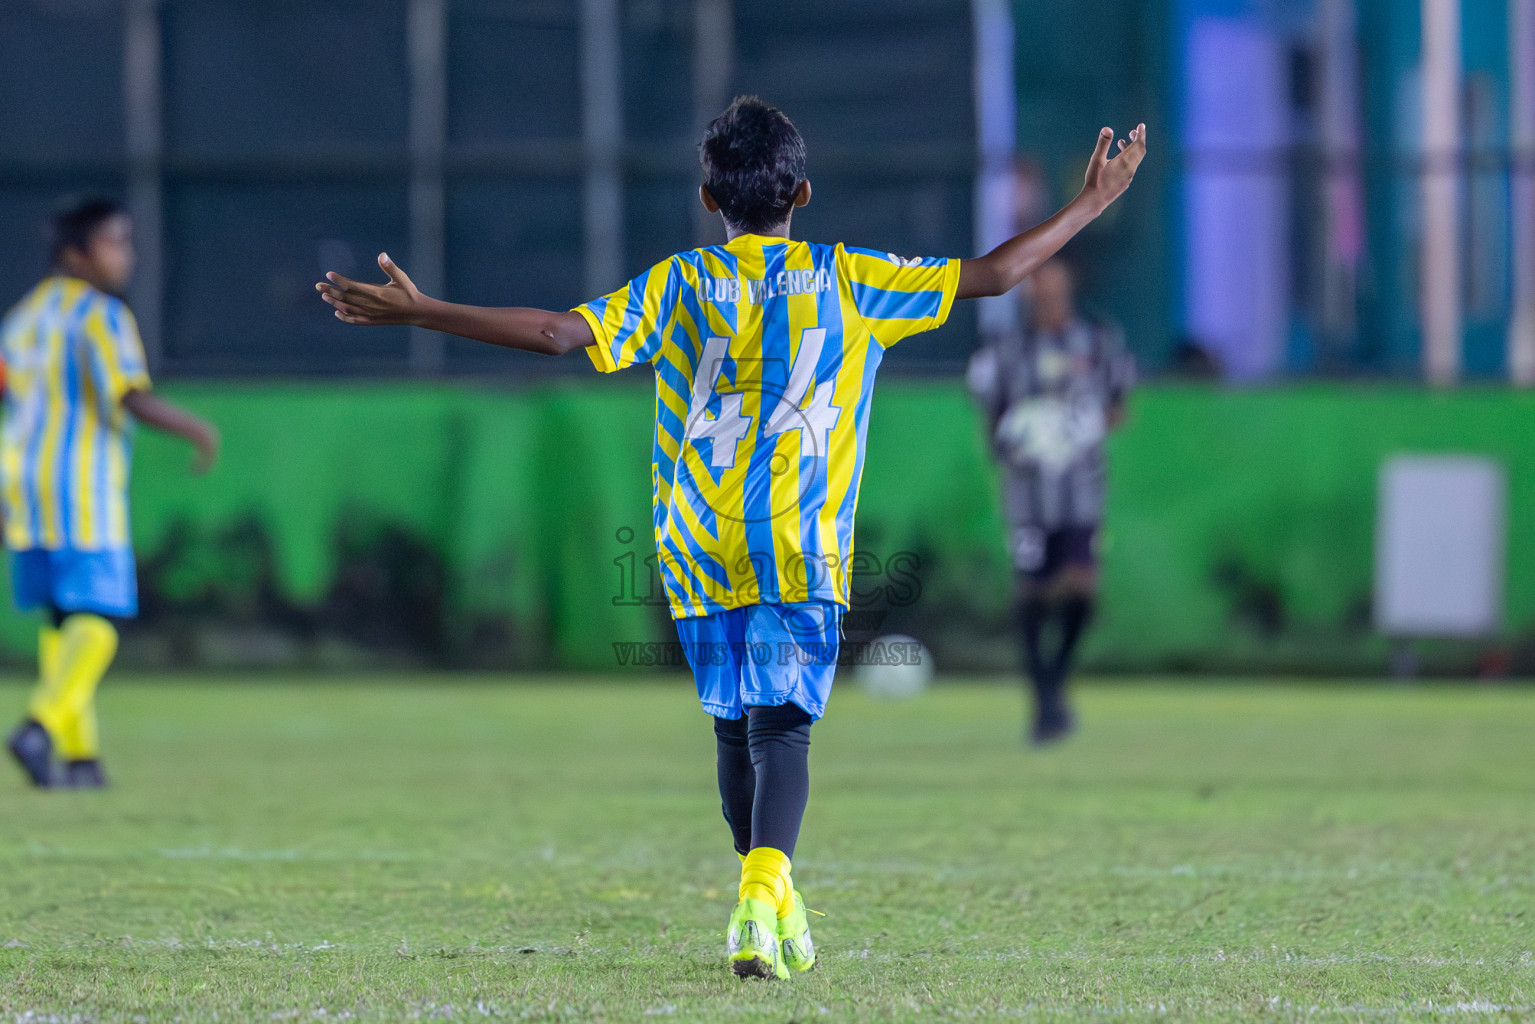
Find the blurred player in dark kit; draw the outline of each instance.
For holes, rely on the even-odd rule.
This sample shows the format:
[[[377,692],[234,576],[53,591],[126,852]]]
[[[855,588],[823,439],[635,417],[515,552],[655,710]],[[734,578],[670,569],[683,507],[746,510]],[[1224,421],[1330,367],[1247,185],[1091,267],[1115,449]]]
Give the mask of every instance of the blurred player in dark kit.
[[[992,337],[971,359],[967,383],[986,416],[993,452],[1000,466],[1010,553],[1019,584],[1018,612],[1026,666],[1036,699],[1030,739],[1039,746],[1061,739],[1075,728],[1066,690],[1075,650],[1093,615],[1098,580],[1097,543],[1103,517],[1106,483],[1104,438],[1122,420],[1126,395],[1133,383],[1134,365],[1116,328],[1081,317],[1074,305],[1074,270],[1059,257],[1040,265],[1019,292],[1025,303],[1022,328]],[[1046,639],[1053,631],[1055,644],[1047,649]]]

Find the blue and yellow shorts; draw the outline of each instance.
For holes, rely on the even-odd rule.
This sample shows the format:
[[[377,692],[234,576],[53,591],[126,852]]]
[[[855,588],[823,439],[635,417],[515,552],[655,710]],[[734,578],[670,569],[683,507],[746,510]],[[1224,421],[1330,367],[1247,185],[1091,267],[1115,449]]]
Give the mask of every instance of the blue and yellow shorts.
[[[747,707],[795,704],[818,720],[824,713],[833,683],[839,650],[842,607],[828,602],[815,601],[789,604],[759,604],[730,609],[701,617],[676,620],[680,642],[694,673],[702,709],[717,718],[738,719]]]

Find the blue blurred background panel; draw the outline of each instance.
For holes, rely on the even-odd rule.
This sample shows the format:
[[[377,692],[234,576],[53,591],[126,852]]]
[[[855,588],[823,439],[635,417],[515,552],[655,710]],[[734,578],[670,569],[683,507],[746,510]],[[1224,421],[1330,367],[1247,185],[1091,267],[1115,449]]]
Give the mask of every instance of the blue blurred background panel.
[[[166,138],[171,156],[185,162],[238,159],[276,169],[295,159],[337,161],[344,159],[399,160],[406,138],[407,86],[404,0],[340,0],[319,5],[302,0],[172,0],[163,7]]]
[[[855,0],[834,4],[796,2],[743,5],[738,9],[739,83],[741,90],[761,93],[793,117],[810,145],[823,153],[839,153],[859,147],[888,151],[900,146],[903,164],[912,156],[912,147],[941,148],[967,166],[974,139],[972,95],[971,24],[967,7],[943,0],[903,0],[894,4]]]
[[[178,183],[166,192],[166,234],[175,240],[167,260],[168,311],[164,356],[180,372],[204,374],[265,373],[402,373],[406,370],[407,341],[405,328],[352,329],[315,307],[313,285],[325,268],[370,278],[379,276],[373,260],[378,250],[403,251],[407,238],[404,183],[325,183],[217,182]]]
[[[689,170],[694,166],[695,148],[702,125],[695,125],[691,92],[695,58],[693,54],[694,4],[689,0],[630,0],[622,5],[622,67],[624,132],[630,140],[651,148],[644,155],[651,161],[665,159],[671,166]],[[671,148],[664,156],[658,149],[663,145]]]
[[[567,176],[494,177],[454,182],[447,195],[447,296],[450,300],[485,305],[525,305],[563,310],[582,300],[581,195],[579,183]],[[447,368],[450,373],[579,370],[581,361],[567,359],[556,366],[543,357],[510,351],[460,339],[447,339]]]
[[[122,84],[122,18],[115,4],[48,2],[44,0],[10,0],[0,5],[0,173],[39,169],[58,161],[103,164],[120,159],[124,152]]]
[[[652,173],[636,172],[629,176],[626,187],[626,272],[636,272],[696,244],[693,234],[696,211],[700,211],[697,175],[687,173]]]
[[[508,3],[497,0],[454,0],[447,13],[447,45],[448,142],[457,151],[470,152],[511,142],[579,139],[581,131],[578,9],[573,3],[542,0]]]

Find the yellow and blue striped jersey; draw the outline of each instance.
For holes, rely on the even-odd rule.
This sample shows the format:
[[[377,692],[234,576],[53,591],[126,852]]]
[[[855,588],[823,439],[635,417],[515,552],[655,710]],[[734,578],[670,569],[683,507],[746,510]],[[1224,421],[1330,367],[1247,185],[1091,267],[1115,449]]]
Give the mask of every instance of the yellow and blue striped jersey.
[[[905,337],[937,327],[947,319],[958,288],[959,260],[900,257],[863,249],[744,234],[726,244],[674,255],[605,297],[577,308],[598,340],[586,350],[599,370],[609,372],[644,361],[654,366],[657,388],[656,429],[653,448],[654,530],[663,582],[675,618],[696,617],[743,605],[821,600],[848,605],[853,528],[874,377],[886,348]]]
[[[0,497],[4,512],[6,546],[14,550],[38,548],[92,550],[129,547],[127,494],[132,450],[132,418],[119,404],[128,391],[150,387],[143,349],[134,318],[124,302],[76,278],[55,275],[44,280],[10,311],[0,328],[0,352],[7,369],[3,427],[0,431]]]

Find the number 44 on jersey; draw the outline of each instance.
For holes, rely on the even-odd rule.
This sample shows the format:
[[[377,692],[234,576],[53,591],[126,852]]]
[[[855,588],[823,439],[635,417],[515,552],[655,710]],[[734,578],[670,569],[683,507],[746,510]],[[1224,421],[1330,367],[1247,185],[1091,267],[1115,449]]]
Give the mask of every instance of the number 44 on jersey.
[[[826,458],[830,434],[840,418],[840,407],[832,404],[834,380],[817,383],[807,405],[806,400],[825,341],[826,328],[816,327],[803,330],[787,385],[765,422],[764,433],[767,437],[798,431],[801,458]],[[721,388],[730,386],[721,375],[730,340],[722,337],[709,337],[692,388],[685,438],[696,442],[706,438],[713,441],[710,463],[714,468],[729,468],[735,465],[738,444],[752,432],[752,417],[742,413],[743,392]],[[713,396],[721,398],[717,414],[711,419],[706,412]],[[764,407],[770,394],[764,392]]]

